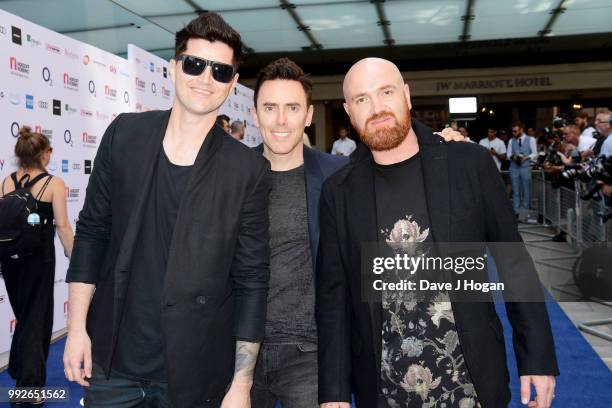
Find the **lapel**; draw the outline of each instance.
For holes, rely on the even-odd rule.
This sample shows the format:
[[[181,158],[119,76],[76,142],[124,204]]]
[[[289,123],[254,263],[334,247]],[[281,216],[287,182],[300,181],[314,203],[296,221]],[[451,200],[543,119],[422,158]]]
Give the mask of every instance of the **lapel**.
[[[430,221],[430,229],[434,242],[450,242],[450,190],[448,168],[447,145],[441,137],[434,135],[431,129],[413,119],[413,128],[417,136],[421,158],[421,163],[423,175],[423,182],[426,194],[426,200]]]
[[[377,213],[374,182],[373,159],[371,152],[361,143],[350,157],[350,176],[346,179],[344,207],[346,215],[346,220],[341,220],[347,224],[347,238],[350,243],[349,254],[360,254],[351,258],[353,263],[349,273],[353,275],[351,282],[357,283],[357,287],[352,288],[353,309],[358,313],[362,310],[370,316],[370,330],[372,338],[374,357],[379,371],[380,369],[382,338],[382,310],[380,302],[374,302],[362,303],[361,287],[362,281],[361,272],[361,247],[363,243],[376,243],[379,238],[377,222]]]
[[[304,146],[303,156],[304,160],[305,187],[306,192],[309,240],[313,268],[315,267],[317,258],[320,232],[319,221],[319,203],[324,175],[317,160],[316,153],[311,148]]]
[[[214,125],[208,133],[201,146],[188,179],[183,196],[180,202],[170,244],[164,284],[162,291],[162,298],[166,301],[175,301],[166,297],[173,294],[171,286],[175,287],[180,286],[186,279],[175,279],[175,276],[186,277],[192,272],[188,269],[192,266],[193,256],[201,255],[187,252],[185,240],[198,239],[191,236],[192,232],[191,226],[194,221],[194,215],[202,213],[207,204],[214,201],[210,198],[215,196],[217,187],[219,183],[215,181],[215,164],[214,155],[222,145],[224,138],[228,137],[220,127]]]
[[[157,165],[157,159],[161,149],[171,110],[161,112],[159,120],[152,123],[150,129],[157,129],[157,132],[152,134],[151,141],[139,147],[138,155],[142,158],[143,165],[146,166],[145,175],[141,183],[133,185],[140,187],[132,211],[120,248],[115,265],[114,272],[115,284],[115,292],[113,314],[113,320],[117,328],[121,311],[122,311],[129,280],[129,272],[136,243],[140,232],[144,209],[154,179],[155,169]],[[113,342],[118,330],[114,330],[112,334]],[[141,128],[135,131],[143,131]]]

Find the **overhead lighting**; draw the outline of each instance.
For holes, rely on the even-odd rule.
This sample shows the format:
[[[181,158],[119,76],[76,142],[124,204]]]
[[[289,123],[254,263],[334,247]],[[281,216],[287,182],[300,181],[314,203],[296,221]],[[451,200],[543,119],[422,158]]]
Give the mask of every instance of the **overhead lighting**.
[[[481,112],[486,112],[486,107],[482,107],[481,110]]]
[[[494,115],[494,111],[493,110],[489,110],[489,114],[492,115]]]
[[[578,103],[574,103],[572,106],[573,109],[578,110],[582,109],[582,105]]]

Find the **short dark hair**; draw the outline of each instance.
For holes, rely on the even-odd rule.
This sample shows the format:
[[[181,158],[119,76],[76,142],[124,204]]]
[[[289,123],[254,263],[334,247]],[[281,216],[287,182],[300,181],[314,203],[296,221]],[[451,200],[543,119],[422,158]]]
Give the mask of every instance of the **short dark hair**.
[[[194,38],[203,39],[212,42],[219,41],[229,46],[233,51],[233,64],[236,70],[237,70],[243,56],[243,46],[240,34],[231,27],[219,14],[212,12],[206,12],[201,14],[196,18],[191,21],[182,29],[175,34],[175,58],[184,53],[187,48],[188,40]]]
[[[220,122],[225,121],[229,124],[230,122],[230,117],[224,114],[221,114],[217,116],[216,120],[216,124],[217,124],[221,126],[223,124]]]
[[[521,129],[525,130],[525,125],[519,120],[517,120],[512,123],[512,127],[517,127]]]
[[[278,79],[285,80],[299,81],[306,95],[307,105],[311,105],[313,82],[309,74],[307,74],[294,62],[287,58],[281,58],[272,62],[259,71],[254,90],[254,103],[257,108],[257,101],[260,88],[264,82]]]

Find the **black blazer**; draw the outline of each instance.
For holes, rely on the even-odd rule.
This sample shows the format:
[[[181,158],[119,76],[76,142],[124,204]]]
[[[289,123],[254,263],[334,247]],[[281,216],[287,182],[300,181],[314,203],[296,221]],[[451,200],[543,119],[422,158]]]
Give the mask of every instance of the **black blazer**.
[[[316,313],[319,338],[319,402],[350,401],[353,392],[359,408],[375,408],[379,393],[381,354],[381,304],[361,302],[360,274],[361,268],[360,243],[378,241],[373,180],[373,156],[362,144],[351,157],[350,163],[325,182],[321,200],[321,227],[320,264],[318,269]],[[516,222],[501,179],[489,152],[483,147],[469,143],[446,143],[418,121],[413,120],[413,128],[418,138],[430,223],[430,231],[435,242],[521,242]],[[458,302],[452,304],[456,325],[464,356],[480,402],[484,408],[507,406],[510,399],[509,382],[502,327],[491,302],[472,303]],[[514,345],[520,375],[558,375],[554,345],[547,313],[543,303],[505,303],[514,333]],[[497,265],[500,276],[510,273],[514,265],[500,261]]]
[[[170,248],[160,310],[170,397],[175,407],[207,407],[222,396],[234,375],[235,339],[258,342],[263,339],[269,270],[268,201],[270,186],[269,163],[250,149],[233,139],[215,125],[208,134],[199,152],[178,212]],[[88,316],[87,329],[92,339],[94,360],[109,372],[128,285],[134,250],[142,222],[152,222],[143,218],[144,203],[148,198],[154,170],[171,111],[121,114],[112,122],[105,133],[96,156],[83,207],[77,223],[74,248],[66,281],[91,283],[96,285]]]
[[[307,211],[309,239],[313,268],[317,265],[317,258],[319,245],[320,231],[319,215],[321,191],[324,181],[330,176],[348,163],[348,157],[336,156],[316,150],[305,145],[303,149],[304,167],[304,173],[306,189]],[[264,148],[262,143],[254,148],[258,152],[263,154]]]

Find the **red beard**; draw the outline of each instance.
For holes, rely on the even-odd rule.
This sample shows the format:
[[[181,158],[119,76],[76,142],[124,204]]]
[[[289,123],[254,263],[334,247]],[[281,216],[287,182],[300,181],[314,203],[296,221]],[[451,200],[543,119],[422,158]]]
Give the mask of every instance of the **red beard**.
[[[399,121],[393,112],[384,111],[373,115],[367,119],[363,130],[355,126],[362,142],[372,151],[387,151],[395,148],[401,144],[407,136],[411,128],[411,115],[408,109],[407,114],[403,121]],[[368,125],[372,122],[390,116],[395,120],[395,125],[389,126],[379,127],[373,130],[368,130]]]

